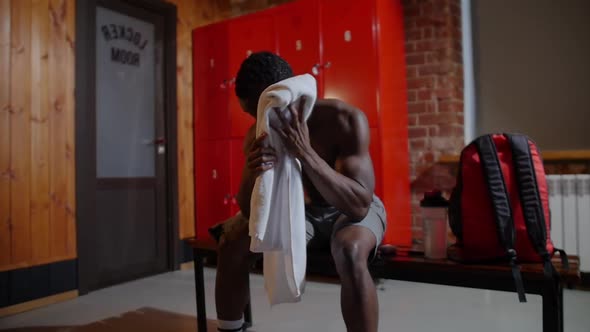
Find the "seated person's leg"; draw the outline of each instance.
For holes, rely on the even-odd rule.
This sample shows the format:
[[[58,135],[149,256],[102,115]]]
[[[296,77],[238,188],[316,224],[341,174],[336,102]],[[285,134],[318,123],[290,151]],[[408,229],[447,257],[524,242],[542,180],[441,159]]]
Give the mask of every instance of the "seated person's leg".
[[[385,229],[385,218],[384,211],[379,207],[373,206],[366,218],[359,222],[353,222],[347,217],[343,215],[336,221],[332,238],[331,250],[342,285],[341,292],[341,306],[344,320],[349,332],[376,332],[378,327],[378,303],[375,285],[368,269],[368,261],[376,253],[376,249],[383,237]]]
[[[249,250],[250,239],[248,235],[248,223],[246,219],[239,217],[233,217],[223,224],[223,232],[221,236],[218,251],[217,272],[215,290],[216,307],[220,330],[226,329],[233,330],[237,324],[240,328],[243,321],[243,312],[249,300],[249,267],[253,256]]]

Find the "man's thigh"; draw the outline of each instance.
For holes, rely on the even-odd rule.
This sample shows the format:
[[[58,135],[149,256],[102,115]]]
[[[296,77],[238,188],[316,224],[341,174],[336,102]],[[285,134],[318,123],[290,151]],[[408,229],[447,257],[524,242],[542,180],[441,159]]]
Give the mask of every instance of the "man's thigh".
[[[344,215],[335,222],[332,234],[332,240],[336,239],[340,242],[345,241],[351,241],[357,244],[361,244],[364,249],[368,249],[370,254],[369,258],[374,258],[377,252],[378,247],[383,240],[386,229],[386,214],[382,202],[375,196],[367,215],[363,220],[358,221],[352,220]]]

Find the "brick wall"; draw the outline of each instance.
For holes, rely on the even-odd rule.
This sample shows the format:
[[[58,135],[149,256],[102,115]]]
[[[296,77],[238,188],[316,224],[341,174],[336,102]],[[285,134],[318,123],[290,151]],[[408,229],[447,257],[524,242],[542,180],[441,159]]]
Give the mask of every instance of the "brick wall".
[[[464,145],[463,120],[463,87],[460,0],[403,0],[406,39],[406,58],[407,62],[409,133],[412,190],[413,196],[413,233],[414,243],[420,244],[422,236],[422,226],[418,206],[419,198],[426,189],[437,188],[447,191],[454,185],[454,170],[448,166],[435,163],[440,156],[446,154],[458,154]]]

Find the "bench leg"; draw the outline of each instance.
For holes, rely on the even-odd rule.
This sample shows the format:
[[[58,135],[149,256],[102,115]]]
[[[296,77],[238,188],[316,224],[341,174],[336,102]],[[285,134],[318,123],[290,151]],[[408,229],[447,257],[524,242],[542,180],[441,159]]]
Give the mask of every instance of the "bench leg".
[[[244,313],[244,318],[246,327],[252,327],[253,325],[252,310],[251,303],[250,284],[248,280],[248,298],[249,300],[246,306]]]
[[[194,250],[194,264],[195,284],[196,296],[197,318],[197,332],[207,332],[207,320],[205,302],[204,278],[203,263],[203,257],[199,254],[197,250]]]
[[[543,332],[563,332],[563,288],[560,282],[558,281],[547,282],[542,295],[543,303]]]

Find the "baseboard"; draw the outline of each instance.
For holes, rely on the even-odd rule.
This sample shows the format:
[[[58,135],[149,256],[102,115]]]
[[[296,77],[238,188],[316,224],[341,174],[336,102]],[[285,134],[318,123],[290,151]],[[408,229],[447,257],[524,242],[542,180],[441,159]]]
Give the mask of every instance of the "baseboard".
[[[73,290],[58,294],[57,294],[42,298],[6,307],[0,308],[0,317],[4,317],[28,311],[61,302],[73,299],[78,297],[78,290]]]
[[[192,262],[187,262],[180,264],[180,270],[193,270],[194,268],[194,262],[190,261]]]

